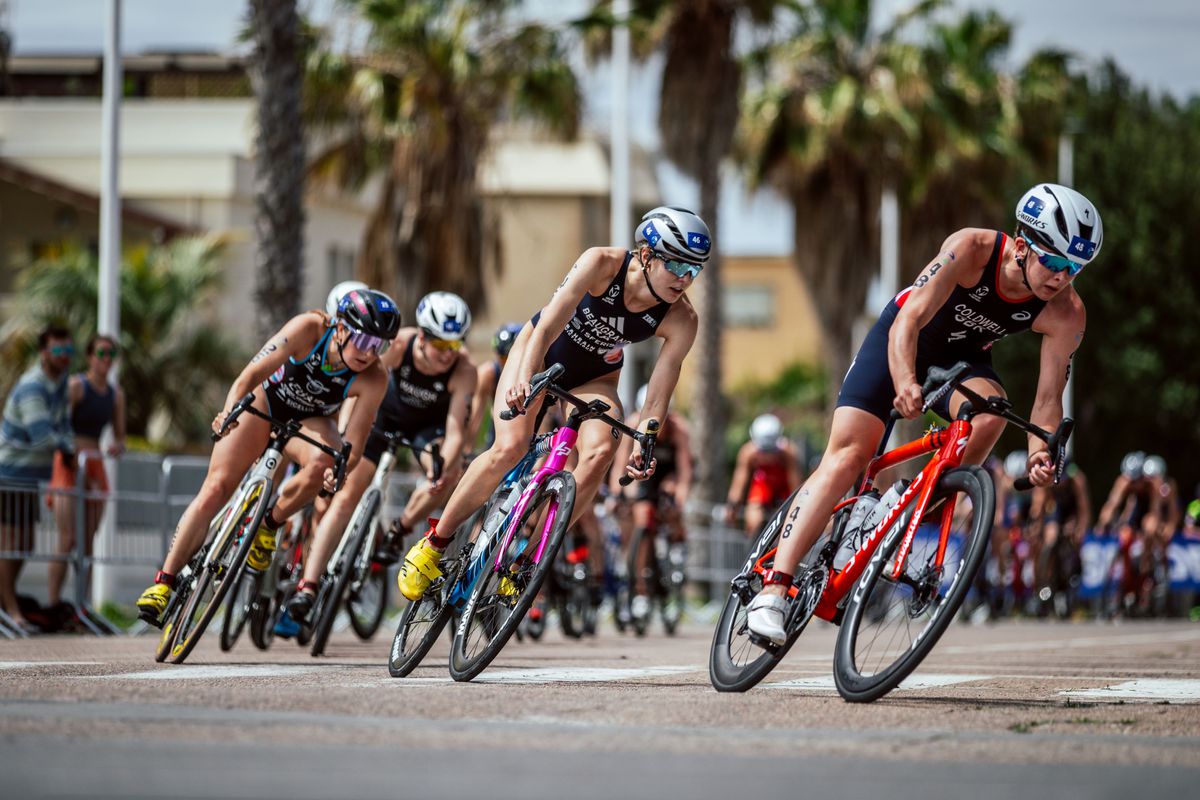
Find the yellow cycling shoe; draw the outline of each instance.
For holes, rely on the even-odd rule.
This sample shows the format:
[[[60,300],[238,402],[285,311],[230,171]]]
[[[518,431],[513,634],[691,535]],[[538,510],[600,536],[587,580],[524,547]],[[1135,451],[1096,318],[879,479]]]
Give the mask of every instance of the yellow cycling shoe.
[[[442,574],[437,566],[443,553],[434,548],[427,538],[421,538],[406,554],[397,578],[399,590],[404,597],[411,601],[415,601],[421,597],[432,582]]]
[[[156,582],[146,589],[141,595],[136,602],[140,617],[152,623],[156,624],[169,603],[173,591],[171,587],[163,583]]]
[[[262,525],[258,531],[254,542],[247,556],[247,565],[251,568],[263,572],[270,566],[271,560],[276,547],[276,532]]]

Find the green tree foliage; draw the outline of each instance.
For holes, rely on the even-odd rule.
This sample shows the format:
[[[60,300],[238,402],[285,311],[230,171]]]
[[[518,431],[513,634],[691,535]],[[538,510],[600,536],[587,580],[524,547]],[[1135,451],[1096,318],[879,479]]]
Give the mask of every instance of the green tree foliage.
[[[1200,328],[1195,323],[1200,291],[1192,246],[1200,239],[1200,195],[1196,189],[1197,165],[1200,161],[1200,97],[1183,104],[1137,87],[1111,62],[1086,81],[1084,95],[1077,98],[1079,136],[1075,139],[1075,187],[1095,202],[1105,222],[1105,240],[1099,258],[1079,275],[1074,285],[1088,308],[1087,333],[1075,362],[1075,414],[1078,421],[1077,458],[1097,492],[1104,492],[1116,474],[1122,454],[1134,449],[1162,454],[1184,493],[1189,495],[1200,478],[1200,467],[1194,455],[1200,448]],[[997,345],[997,362],[1014,398],[1033,400],[1039,336],[1021,336]]]
[[[355,190],[371,177],[380,177],[378,200],[365,231],[356,271],[361,279],[393,293],[402,308],[413,308],[418,298],[433,288],[455,291],[478,309],[484,302],[482,273],[486,252],[497,244],[489,239],[476,175],[495,127],[505,121],[538,120],[555,134],[574,137],[582,103],[558,32],[544,25],[518,22],[511,13],[515,4],[493,0],[346,0],[368,24],[369,34],[363,53],[338,52],[325,41],[310,55],[305,98],[306,115],[320,144],[310,166],[313,176]]]
[[[127,421],[130,434],[175,446],[204,440],[214,413],[221,408],[227,388],[246,358],[239,345],[199,312],[205,303],[217,296],[222,275],[218,261],[225,244],[219,237],[179,238],[164,246],[127,251],[121,273],[120,381],[127,397]],[[97,256],[78,249],[67,249],[61,257],[34,262],[23,270],[19,286],[18,315],[4,327],[3,354],[6,375],[13,380],[34,355],[37,332],[50,321],[60,322],[73,332],[79,352],[95,330],[99,290]],[[162,433],[152,438],[152,428]]]

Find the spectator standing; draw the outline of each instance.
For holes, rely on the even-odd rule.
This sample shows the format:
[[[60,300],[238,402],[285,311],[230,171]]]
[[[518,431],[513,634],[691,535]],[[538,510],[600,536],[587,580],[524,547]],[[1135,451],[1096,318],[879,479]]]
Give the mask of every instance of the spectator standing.
[[[17,603],[16,582],[24,561],[19,555],[32,549],[34,527],[39,518],[37,484],[50,480],[55,450],[62,451],[68,465],[73,466],[73,436],[68,417],[67,374],[74,351],[71,335],[65,328],[50,324],[38,336],[39,360],[18,381],[5,402],[0,430],[0,552],[7,556],[0,559],[0,607],[16,625],[29,632],[38,632],[24,617]]]
[[[93,540],[104,510],[104,499],[89,499],[110,490],[99,441],[104,428],[111,424],[113,437],[104,454],[114,457],[123,453],[125,444],[125,399],[121,389],[110,382],[110,376],[118,351],[115,338],[97,333],[87,344],[87,370],[69,377],[67,392],[70,421],[77,453],[86,457],[83,463],[85,473],[84,486],[89,495],[85,512],[85,547],[90,556]],[[54,455],[51,489],[67,490],[51,496],[59,533],[58,551],[60,555],[72,555],[76,546],[77,505],[75,495],[68,493],[76,488],[76,470],[68,467],[67,460],[60,451]],[[59,607],[67,569],[66,561],[53,561],[49,567],[48,603],[51,608]]]

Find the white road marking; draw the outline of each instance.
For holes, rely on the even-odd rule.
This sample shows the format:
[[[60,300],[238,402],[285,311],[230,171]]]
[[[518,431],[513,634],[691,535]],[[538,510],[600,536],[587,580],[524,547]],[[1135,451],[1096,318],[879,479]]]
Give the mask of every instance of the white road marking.
[[[1200,701],[1200,680],[1156,679],[1139,679],[1125,682],[1102,688],[1060,691],[1060,695],[1101,699],[1144,700],[1172,700],[1190,702]]]
[[[660,677],[695,672],[696,668],[692,666],[663,666],[642,668],[551,668],[512,670],[499,670],[481,675],[474,679],[475,682],[496,683],[535,684],[565,682],[607,682],[629,680],[650,677]]]
[[[33,668],[51,666],[99,665],[103,662],[85,661],[40,661],[34,662],[12,661],[0,661],[0,670],[7,670]]]
[[[202,679],[284,677],[293,676],[321,671],[323,667],[317,666],[283,665],[181,665],[179,666],[165,666],[159,669],[141,672],[113,674],[93,677],[117,680],[198,680]]]
[[[942,687],[971,682],[989,680],[992,676],[980,675],[924,674],[910,676],[900,683],[898,690],[919,690]],[[822,691],[835,691],[836,687],[833,676],[823,676],[797,679],[764,684],[764,688],[817,690]]]

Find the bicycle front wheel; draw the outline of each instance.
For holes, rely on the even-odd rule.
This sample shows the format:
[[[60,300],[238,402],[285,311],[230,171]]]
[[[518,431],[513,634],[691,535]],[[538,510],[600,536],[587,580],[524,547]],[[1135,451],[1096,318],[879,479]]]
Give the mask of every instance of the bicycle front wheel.
[[[940,638],[962,603],[985,556],[992,527],[995,499],[992,479],[978,466],[949,469],[938,480],[920,523],[928,534],[915,539],[900,577],[893,578],[896,557],[907,525],[894,524],[870,559],[847,604],[835,651],[834,673],[838,692],[849,702],[870,702],[889,692],[914,670]],[[951,536],[942,564],[937,563],[938,534],[946,514],[950,516]]]
[[[477,579],[455,634],[450,657],[450,674],[457,681],[470,681],[487,667],[515,632],[534,601],[554,563],[569,525],[575,502],[576,484],[570,472],[560,471],[549,477],[520,517],[513,522],[516,534],[501,542],[506,548],[500,556],[498,569],[493,556]],[[531,557],[540,543],[543,531],[547,538],[540,560],[535,563]],[[543,524],[549,524],[549,513],[554,515],[550,531],[544,531]]]
[[[381,503],[381,493],[372,487],[364,496],[360,503],[340,556],[333,567],[332,574],[327,574],[322,580],[315,604],[313,629],[311,643],[311,655],[316,656],[322,655],[332,631],[334,622],[339,611],[356,564],[359,560],[360,552],[366,545]]]
[[[176,622],[177,631],[170,658],[172,663],[181,664],[193,650],[224,599],[233,587],[234,580],[245,561],[266,511],[272,488],[271,481],[255,483],[243,491],[243,498],[237,505],[237,512],[230,517],[226,527],[218,533],[212,545],[217,549],[207,563],[200,566],[189,597],[182,607]]]
[[[417,667],[433,646],[455,611],[448,598],[455,585],[468,574],[471,564],[486,560],[486,553],[476,553],[469,541],[476,538],[484,520],[490,516],[493,509],[501,500],[501,492],[497,490],[487,504],[471,516],[458,530],[455,538],[461,549],[454,558],[458,562],[455,567],[448,569],[445,580],[451,582],[451,587],[433,585],[419,598],[406,606],[401,616],[394,636],[389,658],[389,674],[393,677],[405,677]]]

